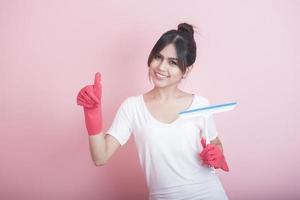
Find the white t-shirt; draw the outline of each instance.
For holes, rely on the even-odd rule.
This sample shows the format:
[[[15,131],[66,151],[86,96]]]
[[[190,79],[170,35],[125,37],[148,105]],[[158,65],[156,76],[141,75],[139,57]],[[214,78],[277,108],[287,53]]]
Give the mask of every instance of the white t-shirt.
[[[155,200],[161,199],[168,200],[173,200],[186,199],[190,200],[207,199],[227,199],[226,195],[220,182],[213,169],[202,165],[198,153],[202,151],[201,138],[201,130],[203,126],[203,118],[191,118],[185,119],[179,118],[171,123],[166,123],[156,120],[149,111],[144,101],[143,95],[128,97],[121,105],[110,128],[106,133],[111,135],[118,140],[121,145],[124,145],[133,133],[139,157],[140,163],[144,171],[149,191],[149,198]],[[190,109],[208,106],[210,102],[205,98],[194,94],[192,105],[188,108]],[[218,134],[214,122],[213,118],[209,118],[208,127],[209,139],[212,140],[216,138]]]

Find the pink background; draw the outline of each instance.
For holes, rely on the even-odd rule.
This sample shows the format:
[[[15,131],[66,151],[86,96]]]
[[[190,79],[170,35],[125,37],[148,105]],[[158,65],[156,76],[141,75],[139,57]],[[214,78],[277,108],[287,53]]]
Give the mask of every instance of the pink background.
[[[90,157],[88,146],[88,139],[84,125],[82,109],[76,105],[76,95],[80,88],[93,82],[94,75],[97,70],[102,73],[104,117],[105,129],[109,127],[120,104],[126,97],[143,93],[151,88],[147,75],[147,57],[154,44],[163,32],[176,27],[179,22],[188,22],[199,27],[195,36],[198,47],[198,54],[194,69],[188,79],[180,85],[183,90],[205,96],[213,103],[238,102],[237,110],[215,116],[216,122],[230,168],[229,174],[218,170],[219,176],[230,199],[300,199],[300,167],[299,124],[299,90],[300,80],[295,78],[299,73],[300,30],[299,25],[300,2],[291,0],[258,1],[203,1],[159,0],[145,1],[132,0],[126,1],[41,1],[1,0],[0,5],[0,131],[0,199],[57,199],[70,199],[141,200],[147,198],[147,190],[144,177],[140,168],[133,138],[103,167],[95,167]]]

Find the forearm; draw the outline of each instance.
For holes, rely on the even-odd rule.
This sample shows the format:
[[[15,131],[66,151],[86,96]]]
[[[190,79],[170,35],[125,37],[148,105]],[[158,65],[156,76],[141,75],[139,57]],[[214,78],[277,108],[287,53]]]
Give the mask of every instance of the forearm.
[[[105,134],[104,134],[101,132],[100,134],[92,135],[89,136],[89,147],[92,159],[97,166],[105,164],[107,160],[106,151],[106,147]]]

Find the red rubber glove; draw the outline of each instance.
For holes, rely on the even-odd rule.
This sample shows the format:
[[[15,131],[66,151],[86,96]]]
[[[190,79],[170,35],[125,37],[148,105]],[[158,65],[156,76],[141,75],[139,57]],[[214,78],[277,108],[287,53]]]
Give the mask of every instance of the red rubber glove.
[[[86,127],[89,135],[95,135],[101,132],[102,130],[102,114],[101,103],[102,89],[100,81],[101,81],[101,76],[99,72],[98,71],[95,75],[94,85],[88,85],[81,89],[78,94],[77,97],[77,104],[81,106],[83,106],[84,110],[85,120]]]
[[[217,145],[211,144],[206,145],[206,142],[204,138],[201,139],[201,145],[202,143],[203,150],[200,154],[201,159],[203,160],[203,164],[205,164],[211,166],[212,166],[217,169],[220,168],[225,171],[229,171],[228,165],[227,164],[223,153],[219,147]]]

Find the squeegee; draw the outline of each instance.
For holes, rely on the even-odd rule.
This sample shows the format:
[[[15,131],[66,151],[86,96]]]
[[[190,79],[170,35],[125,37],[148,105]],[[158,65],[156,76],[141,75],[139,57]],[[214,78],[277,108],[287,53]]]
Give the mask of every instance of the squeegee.
[[[179,113],[180,117],[183,118],[187,118],[200,117],[204,119],[204,132],[206,141],[206,145],[210,143],[208,135],[208,120],[213,114],[221,112],[229,111],[233,109],[234,109],[237,104],[236,102],[232,102],[230,103],[222,104],[205,107],[198,108],[194,109],[187,110]]]

